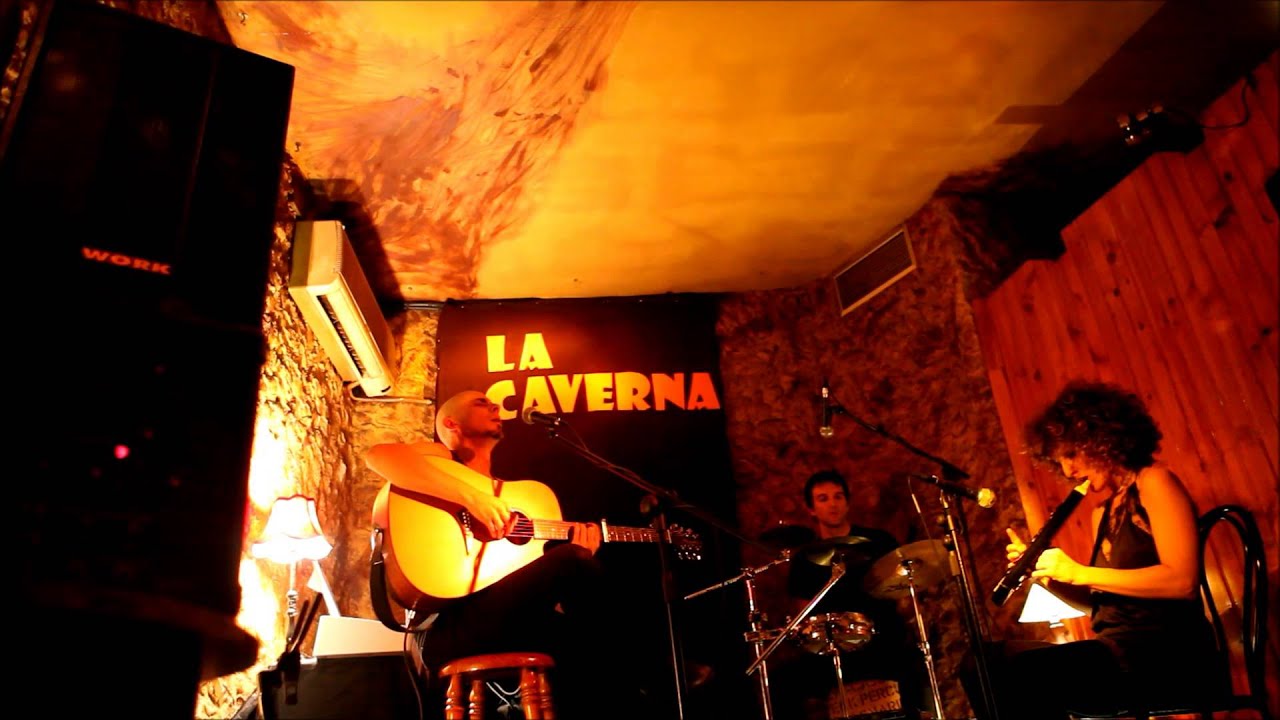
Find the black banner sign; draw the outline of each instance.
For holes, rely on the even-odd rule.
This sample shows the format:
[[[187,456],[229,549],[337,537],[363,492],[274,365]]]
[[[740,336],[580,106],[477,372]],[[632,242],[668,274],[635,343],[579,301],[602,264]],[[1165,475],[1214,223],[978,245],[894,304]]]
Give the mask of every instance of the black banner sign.
[[[734,492],[723,411],[714,297],[708,296],[665,296],[640,298],[450,302],[442,312],[437,335],[438,403],[463,390],[481,390],[502,407],[505,435],[494,456],[494,474],[505,479],[534,479],[549,485],[559,498],[565,519],[644,527],[651,519],[643,490],[580,456],[541,424],[521,421],[527,408],[559,418],[583,444],[598,456],[676,494],[736,528]],[[603,547],[599,555],[618,599],[618,640],[652,661],[651,690],[667,693],[670,674],[658,557],[654,548],[629,544]],[[728,592],[685,604],[675,599],[679,632],[690,663],[716,666],[716,674],[736,678],[746,666],[737,616],[746,614],[738,593]],[[678,508],[666,508],[667,522],[698,532],[705,546],[703,561],[673,564],[675,590],[682,594],[735,574],[739,565],[736,544]]]

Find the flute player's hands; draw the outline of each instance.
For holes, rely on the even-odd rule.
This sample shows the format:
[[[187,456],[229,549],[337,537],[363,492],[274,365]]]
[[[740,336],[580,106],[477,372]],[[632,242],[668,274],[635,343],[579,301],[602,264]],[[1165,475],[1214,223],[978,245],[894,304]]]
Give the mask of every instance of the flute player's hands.
[[[1083,566],[1071,558],[1064,552],[1057,548],[1047,548],[1037,559],[1036,566],[1031,575],[1032,579],[1041,581],[1050,580],[1071,585],[1081,584]]]
[[[1011,528],[1006,528],[1006,532],[1011,542],[1006,547],[1008,563],[1010,567],[1018,561],[1026,551],[1027,547],[1026,543],[1022,540],[1015,530]]]

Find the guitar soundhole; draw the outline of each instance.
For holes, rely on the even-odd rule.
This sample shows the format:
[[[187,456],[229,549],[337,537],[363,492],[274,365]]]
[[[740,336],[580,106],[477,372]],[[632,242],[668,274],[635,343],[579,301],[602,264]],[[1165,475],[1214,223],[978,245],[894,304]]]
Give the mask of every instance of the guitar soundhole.
[[[512,515],[513,521],[510,530],[505,538],[514,545],[523,545],[528,543],[533,538],[534,530],[532,521],[528,516],[521,512],[512,510]]]

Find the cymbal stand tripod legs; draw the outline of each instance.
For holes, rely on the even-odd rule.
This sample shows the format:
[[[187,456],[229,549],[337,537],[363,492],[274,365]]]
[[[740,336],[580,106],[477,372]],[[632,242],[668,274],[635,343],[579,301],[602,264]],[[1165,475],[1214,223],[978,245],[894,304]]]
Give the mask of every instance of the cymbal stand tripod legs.
[[[762,715],[763,720],[773,720],[773,713],[772,708],[767,664],[763,658],[762,647],[764,640],[760,636],[763,625],[763,615],[757,608],[754,589],[753,575],[748,575],[744,582],[745,591],[748,609],[749,625],[753,637],[752,648],[754,659],[759,662],[759,671],[757,675]]]
[[[902,573],[907,580],[910,597],[916,622],[919,641],[919,648],[923,656],[929,681],[934,707],[934,716],[936,720],[945,720],[938,682],[927,631],[919,608],[914,580],[914,570],[913,565],[919,561],[912,559],[906,559],[901,563]]]

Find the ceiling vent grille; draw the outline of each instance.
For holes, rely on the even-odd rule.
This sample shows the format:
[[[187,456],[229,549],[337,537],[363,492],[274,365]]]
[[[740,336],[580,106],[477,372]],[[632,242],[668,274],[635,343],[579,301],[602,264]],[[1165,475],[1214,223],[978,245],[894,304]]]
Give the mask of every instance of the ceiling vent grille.
[[[842,316],[847,314],[914,270],[916,262],[905,227],[898,227],[871,250],[835,275],[834,282]]]

